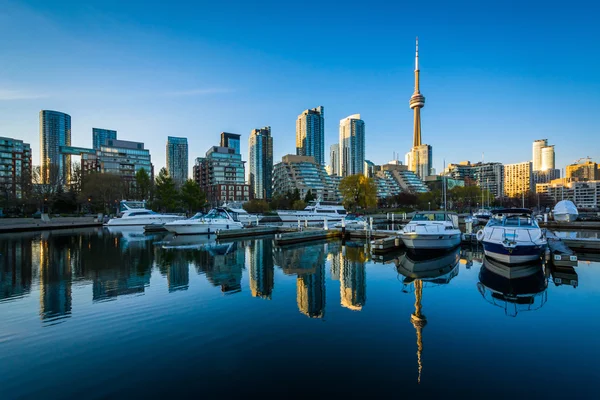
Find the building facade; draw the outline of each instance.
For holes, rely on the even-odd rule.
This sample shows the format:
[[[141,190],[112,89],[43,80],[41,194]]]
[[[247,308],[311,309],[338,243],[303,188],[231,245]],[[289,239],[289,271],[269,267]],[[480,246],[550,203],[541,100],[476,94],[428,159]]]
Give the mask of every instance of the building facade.
[[[106,144],[106,140],[110,139],[117,140],[117,131],[99,128],[92,128],[92,135],[93,149],[99,150],[101,146]]]
[[[339,133],[339,165],[338,170],[340,176],[344,177],[352,175],[364,173],[365,149],[365,126],[364,121],[360,118],[360,114],[355,114],[340,120]]]
[[[324,107],[320,106],[315,108],[306,110],[298,116],[296,123],[296,155],[303,156],[312,156],[316,162],[321,165],[325,165],[324,144]]]
[[[213,206],[217,206],[231,202],[247,202],[250,198],[250,187],[245,181],[245,168],[244,163],[241,158],[241,154],[237,153],[235,147],[214,146],[209,149],[204,157],[196,159],[194,167],[194,179],[206,194],[208,202]]]
[[[241,135],[227,132],[222,132],[220,140],[220,147],[226,147],[235,149],[235,154],[241,154],[240,150],[241,148],[241,141],[240,139]]]
[[[340,175],[339,171],[339,167],[340,157],[339,158],[340,150],[339,143],[337,143],[330,146],[330,165],[331,171],[330,175],[334,175],[338,176]]]
[[[542,170],[542,148],[548,146],[548,139],[541,139],[533,141],[532,152],[532,171],[537,171]]]
[[[252,130],[249,139],[249,182],[254,199],[272,199],[272,182],[273,160],[273,139],[271,135],[271,126]]]
[[[71,119],[70,115],[60,112],[48,110],[41,110],[39,114],[40,144],[40,157],[41,179],[44,184],[53,184],[66,185],[70,182],[71,164],[71,155],[67,154],[63,154],[59,151],[61,146],[71,146]]]
[[[326,173],[324,166],[316,162],[314,158],[309,156],[287,155],[282,158],[282,161],[274,165],[273,174],[273,196],[278,195],[283,196],[288,192],[294,192],[297,188],[300,193],[300,197],[304,198],[309,190],[318,199],[325,201],[338,201],[337,191],[335,187],[331,176]]]
[[[504,195],[508,197],[518,197],[531,191],[532,191],[532,162],[527,162],[504,165]]]
[[[566,166],[566,178],[575,181],[589,181],[600,180],[600,175],[598,165],[597,163],[593,162],[588,158],[583,162],[576,163]]]
[[[579,208],[597,209],[600,208],[600,181],[568,181],[565,179],[557,179],[554,182],[536,185],[536,192],[545,194],[556,203],[562,200],[570,200]]]
[[[166,147],[166,152],[167,170],[169,174],[176,186],[181,187],[188,178],[188,145],[187,138],[175,137],[168,136]]]
[[[0,137],[0,198],[11,199],[20,199],[26,196],[31,186],[32,171],[31,148],[29,144],[25,143],[21,140],[4,137]]]
[[[555,169],[555,149],[554,145],[549,145],[541,149],[541,170],[546,171]]]
[[[472,166],[473,172],[473,177],[475,180],[478,187],[488,190],[495,198],[503,196],[504,190],[504,165],[497,162],[482,163],[484,162],[475,164]]]
[[[99,150],[75,148],[62,148],[63,153],[72,153],[78,152],[81,156],[81,167],[83,173],[95,172],[115,174],[120,176],[128,183],[133,184],[135,180],[135,174],[143,168],[153,180],[154,174],[150,151],[144,147],[144,143],[123,140],[111,139],[107,139],[104,145],[101,145]]]
[[[421,179],[433,174],[432,161],[432,147],[429,145],[423,144],[425,145],[414,146],[411,150],[406,156],[406,165],[411,171],[415,172],[417,176]]]

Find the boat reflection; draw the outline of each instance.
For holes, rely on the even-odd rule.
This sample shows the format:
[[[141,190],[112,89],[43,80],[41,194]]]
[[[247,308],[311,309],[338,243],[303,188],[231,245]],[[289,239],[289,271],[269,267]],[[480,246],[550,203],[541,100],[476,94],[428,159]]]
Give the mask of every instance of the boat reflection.
[[[422,310],[423,290],[426,285],[432,286],[436,286],[448,284],[452,279],[458,275],[459,269],[459,262],[461,258],[461,249],[458,247],[445,253],[430,256],[411,253],[406,253],[396,260],[396,268],[399,275],[404,276],[402,291],[406,293],[414,289],[415,297],[415,311],[411,316],[410,320],[416,332],[418,372],[417,382],[420,383],[423,369],[422,357],[423,349],[423,329],[427,324],[427,319]]]
[[[569,285],[575,288],[578,286],[578,274],[572,266],[555,266],[551,263],[549,266],[550,274],[552,278],[553,283],[557,286],[565,285]]]
[[[547,282],[541,261],[517,266],[510,266],[489,258],[485,256],[479,275],[479,281],[477,287],[482,296],[491,304],[504,309],[506,315],[516,317],[518,312],[536,310],[542,307],[547,301]]]

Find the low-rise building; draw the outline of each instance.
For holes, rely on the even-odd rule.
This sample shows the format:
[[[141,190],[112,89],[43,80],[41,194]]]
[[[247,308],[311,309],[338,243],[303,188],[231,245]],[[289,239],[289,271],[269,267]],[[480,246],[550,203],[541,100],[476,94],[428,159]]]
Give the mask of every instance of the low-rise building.
[[[590,158],[586,158],[584,162],[575,163],[567,166],[566,169],[566,178],[575,181],[591,181],[600,180],[600,172],[598,167],[598,163],[592,162]]]
[[[568,178],[555,180],[549,183],[539,184],[536,185],[536,193],[545,194],[555,202],[563,200],[570,200],[579,208],[600,208],[600,181],[569,181]]]

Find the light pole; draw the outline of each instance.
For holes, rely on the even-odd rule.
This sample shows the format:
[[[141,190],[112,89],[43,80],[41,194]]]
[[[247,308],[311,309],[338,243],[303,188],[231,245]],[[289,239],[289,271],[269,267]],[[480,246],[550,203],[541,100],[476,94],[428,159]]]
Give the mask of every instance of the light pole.
[[[429,212],[431,210],[430,206],[431,202],[430,201],[428,202]]]

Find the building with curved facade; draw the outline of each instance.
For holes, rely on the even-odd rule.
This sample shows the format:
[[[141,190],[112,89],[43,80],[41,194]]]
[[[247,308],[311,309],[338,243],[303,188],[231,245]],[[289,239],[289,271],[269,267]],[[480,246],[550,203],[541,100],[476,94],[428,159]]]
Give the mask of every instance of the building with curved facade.
[[[40,144],[40,157],[41,179],[44,184],[57,183],[61,185],[65,185],[69,183],[70,179],[71,165],[71,154],[63,154],[60,150],[60,146],[71,146],[71,116],[65,113],[49,110],[41,110],[39,114]]]

